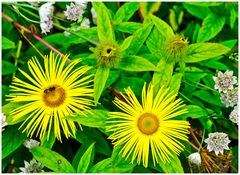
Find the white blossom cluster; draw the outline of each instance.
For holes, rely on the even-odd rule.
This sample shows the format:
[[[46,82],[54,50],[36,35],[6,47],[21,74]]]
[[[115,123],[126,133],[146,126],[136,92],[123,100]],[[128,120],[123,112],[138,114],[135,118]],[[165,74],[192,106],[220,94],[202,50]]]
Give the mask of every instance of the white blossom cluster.
[[[70,6],[68,5],[65,7],[67,8],[65,12],[64,10],[64,13],[67,19],[72,21],[76,21],[81,18],[82,18],[85,8],[86,10],[87,2],[77,2],[73,3],[71,2]]]
[[[50,31],[53,27],[53,20],[52,22],[53,17],[54,7],[52,2],[49,2],[44,4],[39,8],[40,24],[40,25],[42,32],[40,32],[46,34],[47,32],[51,32]]]
[[[198,166],[200,166],[202,161],[201,159],[201,155],[197,152],[193,153],[188,156],[189,162]]]
[[[209,133],[208,138],[204,140],[207,144],[207,148],[209,152],[214,151],[217,156],[219,153],[223,154],[224,150],[225,148],[225,150],[229,150],[228,143],[229,145],[230,141],[227,134],[222,132],[217,132],[213,133]]]
[[[39,146],[40,142],[36,141],[38,140],[31,139],[27,139],[27,141],[26,139],[24,143],[23,143],[26,148],[31,149],[34,147]]]
[[[38,162],[34,159],[33,159],[29,162],[28,162],[24,160],[24,167],[20,167],[19,169],[20,169],[22,173],[39,173],[44,172],[43,168],[44,166],[39,162]]]
[[[233,76],[233,71],[227,71],[224,73],[223,74],[220,70],[215,78],[215,75],[213,78],[215,82],[215,89],[219,89],[218,90],[221,96],[221,100],[225,105],[227,107],[234,107],[234,108],[229,117],[229,119],[233,122],[238,124],[238,107],[236,106],[238,103],[238,92],[237,81],[237,77],[235,76]],[[233,86],[236,85],[236,87]]]

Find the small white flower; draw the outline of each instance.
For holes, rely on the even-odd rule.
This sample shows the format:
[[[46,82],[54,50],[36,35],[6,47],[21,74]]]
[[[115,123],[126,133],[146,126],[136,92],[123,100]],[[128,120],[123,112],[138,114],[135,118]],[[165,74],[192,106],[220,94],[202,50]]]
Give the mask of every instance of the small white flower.
[[[53,27],[53,22],[52,20],[54,8],[53,3],[48,2],[48,3],[43,4],[40,8],[39,11],[40,21],[40,25],[42,32],[42,33],[46,34],[47,32],[51,32],[50,31]]]
[[[64,11],[64,13],[68,20],[75,21],[79,20],[78,19],[82,18],[82,16],[86,7],[83,3],[79,5],[77,4],[71,3],[69,7],[69,5],[67,5],[67,9],[68,10]]]
[[[90,20],[86,18],[86,19],[83,20],[81,24],[81,27],[86,28],[90,28]]]
[[[86,9],[87,5],[88,2],[86,1],[75,1],[75,4],[80,6],[85,9]]]
[[[238,106],[235,106],[232,112],[230,113],[229,118],[232,122],[237,124],[238,125],[239,118],[238,113]]]
[[[220,70],[217,75],[217,77],[214,76],[213,78],[215,82],[215,87],[213,88],[218,89],[219,92],[223,92],[225,93],[229,90],[233,89],[233,85],[237,83],[236,76],[233,76],[233,71],[227,71],[224,73],[223,74]]]
[[[228,143],[229,145],[230,141],[227,134],[226,134],[222,132],[214,132],[216,133],[211,133],[209,134],[207,139],[205,139],[206,144],[207,142],[207,148],[209,152],[214,151],[217,156],[219,153],[223,154],[224,149],[229,150]]]
[[[200,166],[201,164],[201,155],[197,152],[193,153],[188,156],[189,161],[193,164]]]
[[[6,117],[2,112],[1,123],[1,128],[2,128],[8,125],[8,123],[6,121]]]
[[[97,15],[96,11],[92,6],[91,10],[92,18],[94,24],[97,24]]]
[[[26,148],[31,149],[34,147],[39,146],[40,142],[36,141],[38,140],[31,139],[27,139],[26,141],[25,139],[24,145]]]
[[[226,92],[228,93],[224,94],[221,94],[221,100],[225,105],[226,107],[230,107],[228,106],[232,107],[238,104],[238,89],[237,87],[233,89]]]
[[[24,160],[24,163],[25,167],[22,167],[18,168],[22,171],[20,172],[27,173],[35,173],[44,172],[43,168],[44,166],[39,162],[38,162],[34,159],[32,159],[29,164],[28,162]]]

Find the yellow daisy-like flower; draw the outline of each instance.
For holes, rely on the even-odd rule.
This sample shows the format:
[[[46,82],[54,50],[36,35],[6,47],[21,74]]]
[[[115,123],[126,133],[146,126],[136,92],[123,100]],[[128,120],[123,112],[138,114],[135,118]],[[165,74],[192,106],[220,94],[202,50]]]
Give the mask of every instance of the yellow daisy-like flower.
[[[63,132],[67,139],[68,138],[75,135],[76,129],[75,123],[72,121],[67,121],[64,117],[73,113],[80,113],[90,108],[88,107],[93,105],[93,90],[89,84],[94,80],[92,80],[93,74],[85,76],[83,75],[91,68],[87,66],[75,67],[81,61],[76,60],[66,64],[66,60],[67,56],[61,58],[61,57],[56,56],[51,52],[49,56],[45,56],[44,63],[44,67],[40,64],[36,57],[28,61],[28,65],[29,73],[19,70],[21,73],[27,80],[24,81],[18,78],[14,78],[11,87],[11,93],[8,100],[14,102],[26,102],[26,104],[17,108],[11,113],[14,121],[24,119],[24,121],[20,127],[23,128],[23,132],[27,132],[28,136],[32,137],[35,132],[41,139],[46,132],[49,139],[50,132],[53,128],[57,139],[61,141],[61,129]]]
[[[108,122],[107,131],[112,133],[109,137],[113,142],[115,146],[122,145],[121,153],[123,158],[124,156],[127,160],[130,156],[132,163],[136,158],[138,165],[142,161],[144,167],[148,167],[148,161],[150,150],[152,155],[154,166],[160,161],[169,162],[172,155],[172,152],[178,154],[184,149],[184,145],[179,140],[188,140],[187,133],[188,135],[189,122],[171,119],[187,112],[185,109],[182,109],[183,105],[181,99],[174,100],[177,94],[169,93],[168,89],[161,88],[155,97],[153,97],[153,87],[150,83],[146,93],[146,84],[145,84],[142,91],[142,106],[131,89],[132,88],[125,89],[127,97],[123,95],[125,101],[115,98],[114,104],[124,112],[110,112],[110,119]]]

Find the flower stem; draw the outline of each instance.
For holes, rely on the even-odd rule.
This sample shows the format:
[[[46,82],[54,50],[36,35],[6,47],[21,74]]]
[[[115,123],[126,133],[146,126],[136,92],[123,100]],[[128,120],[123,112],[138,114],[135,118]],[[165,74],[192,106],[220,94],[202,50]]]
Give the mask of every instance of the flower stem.
[[[191,135],[198,147],[202,146],[201,145],[193,131],[191,127],[189,130]]]
[[[2,17],[6,19],[7,21],[11,22],[14,26],[14,27],[22,29],[26,32],[33,36],[36,39],[50,49],[56,53],[60,56],[64,58],[66,58],[64,54],[59,51],[51,45],[44,40],[39,36],[38,35],[33,33],[28,29],[20,24],[16,22],[10,17],[3,12],[2,13]],[[71,61],[69,60],[71,59],[67,58],[68,61]]]
[[[197,152],[198,150],[197,146],[194,145],[194,144],[187,140],[188,144],[193,147]]]
[[[199,149],[198,150],[199,153],[200,151],[201,150],[204,139],[205,135],[205,127],[203,130],[203,134],[202,138]]]

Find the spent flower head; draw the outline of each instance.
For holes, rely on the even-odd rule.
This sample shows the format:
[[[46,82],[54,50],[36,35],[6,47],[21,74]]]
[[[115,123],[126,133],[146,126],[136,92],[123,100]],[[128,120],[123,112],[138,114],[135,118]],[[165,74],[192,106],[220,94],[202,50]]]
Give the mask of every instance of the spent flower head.
[[[53,23],[52,19],[53,17],[54,7],[52,2],[50,2],[43,4],[39,9],[40,22],[40,26],[42,31],[42,33],[46,34],[47,32],[51,32],[50,31],[53,27]]]
[[[44,172],[43,168],[45,167],[39,162],[38,162],[34,159],[33,159],[29,162],[28,162],[24,160],[24,167],[22,167],[18,168],[22,171],[20,172],[27,173],[39,173]]]
[[[207,144],[207,148],[209,152],[214,151],[217,156],[219,153],[223,154],[224,150],[225,148],[225,150],[229,150],[228,143],[229,145],[230,141],[227,134],[222,132],[217,132],[213,133],[209,133],[208,138],[204,140]]]
[[[2,112],[1,119],[1,128],[3,128],[9,124],[6,122],[6,117]]]
[[[41,143],[36,140],[32,139],[28,139],[23,142],[25,143],[23,143],[26,148],[31,149],[34,147],[40,146],[38,145]]]
[[[86,7],[85,3],[72,3],[72,1],[69,7],[69,5],[65,6],[67,7],[66,11],[64,11],[64,13],[67,19],[72,21],[76,21],[81,18],[82,18],[82,16]]]
[[[214,88],[217,89],[218,89],[219,92],[223,92],[225,93],[229,90],[233,89],[233,85],[237,83],[237,77],[235,76],[233,76],[233,71],[227,71],[223,73],[220,71],[216,74],[218,75],[213,77],[213,78],[215,82],[215,84]]]
[[[221,93],[221,100],[225,105],[227,107],[232,107],[238,104],[238,87],[235,88],[228,91],[226,92],[228,93],[223,94],[225,93]]]
[[[229,116],[229,120],[233,121],[232,122],[237,124],[238,126],[239,119],[238,110],[238,106],[239,105],[235,106],[233,110],[230,114]]]
[[[200,152],[196,152],[191,154],[188,156],[188,160],[189,158],[190,163],[195,164],[195,165],[200,166],[202,161],[201,159],[201,155],[198,153]]]
[[[81,23],[81,27],[86,28],[90,28],[90,20],[87,18],[85,18]]]

